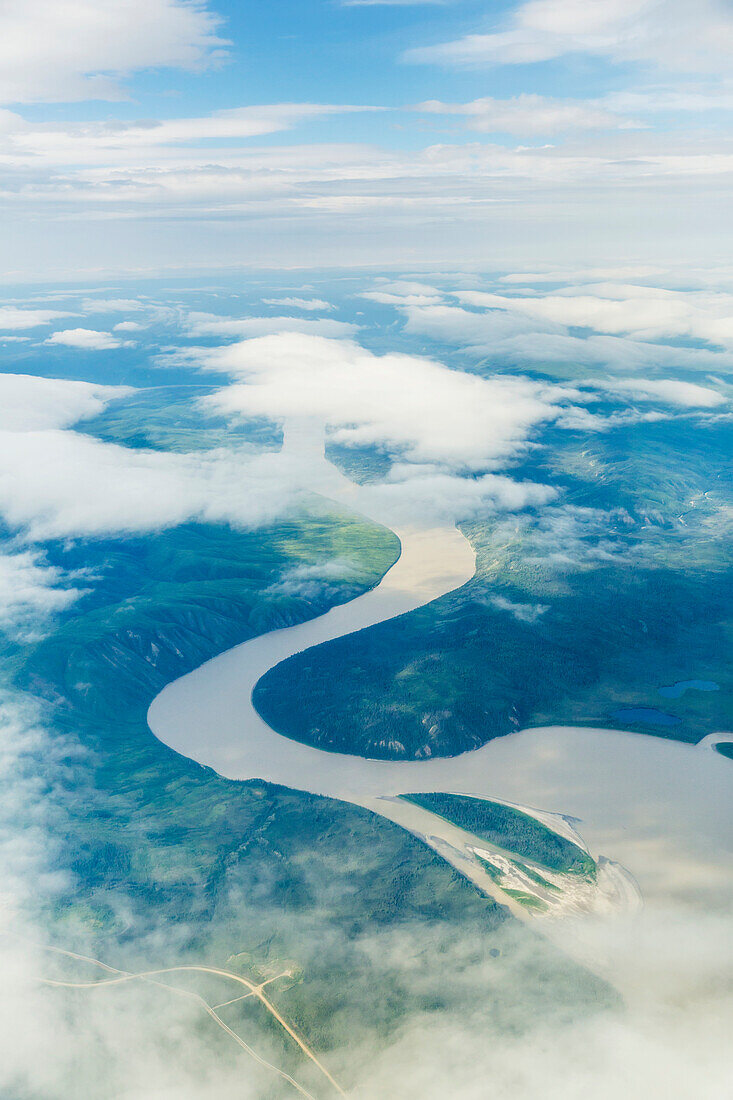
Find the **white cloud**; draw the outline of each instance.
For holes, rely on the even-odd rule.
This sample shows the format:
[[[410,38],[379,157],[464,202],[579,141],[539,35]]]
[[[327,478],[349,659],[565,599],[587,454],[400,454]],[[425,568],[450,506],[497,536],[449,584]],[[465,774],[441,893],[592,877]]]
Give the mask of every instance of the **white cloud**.
[[[101,412],[109,402],[133,391],[125,387],[111,387],[81,382],[5,374],[0,376],[0,515],[5,523],[31,540],[154,530],[192,520],[214,522],[227,521],[247,527],[271,520],[289,503],[300,473],[276,454],[252,458],[250,452],[226,451],[186,454],[139,450],[107,443],[65,428]],[[43,573],[33,572],[30,559],[17,559],[28,582],[43,580]]]
[[[489,597],[488,602],[497,609],[506,611],[513,615],[518,621],[528,623],[536,622],[549,609],[549,605],[526,603],[513,601],[499,595]]]
[[[441,5],[452,2],[450,0],[341,0],[341,5],[345,7],[384,6],[409,6],[432,5]]]
[[[559,268],[555,267],[541,271],[528,271],[510,272],[499,277],[498,282],[510,285],[515,284],[522,286],[545,283],[589,283],[601,280],[623,280],[649,278],[666,274],[666,269],[648,265],[637,264],[629,266],[611,267]]]
[[[733,295],[696,292],[684,293],[650,287],[602,284],[580,288],[573,287],[541,296],[524,296],[508,297],[480,291],[458,291],[455,297],[469,305],[516,314],[564,326],[587,328],[611,335],[629,334],[643,340],[688,337],[714,344],[733,347]]]
[[[66,207],[77,202],[101,204],[104,210],[120,202],[154,206],[159,217],[161,199],[174,208],[192,202],[199,213],[208,201],[219,217],[224,202],[240,215],[252,208],[286,210],[360,209],[367,205],[419,204],[418,213],[431,201],[472,206],[471,217],[480,198],[494,202],[500,197],[516,199],[516,180],[531,181],[534,196],[538,186],[559,182],[597,185],[600,178],[611,185],[617,178],[647,184],[650,174],[662,178],[672,175],[677,188],[680,173],[702,176],[731,172],[732,156],[715,136],[688,145],[675,134],[651,136],[626,129],[598,144],[509,148],[499,144],[436,144],[410,152],[353,144],[290,144],[243,146],[232,143],[196,145],[200,137],[216,135],[215,119],[175,120],[180,143],[165,144],[174,137],[166,121],[129,125],[63,123],[43,128],[21,121],[3,137],[9,199],[47,204],[52,197]],[[347,111],[355,108],[296,104],[257,108],[259,116],[268,117],[267,133],[319,112]]]
[[[122,342],[107,332],[82,328],[57,331],[47,338],[46,344],[61,345],[86,350],[106,350],[118,348],[123,346]]]
[[[346,583],[358,583],[363,577],[363,572],[357,564],[347,558],[337,557],[323,562],[310,565],[302,564],[294,566],[284,572],[279,580],[267,588],[268,592],[310,599],[322,598],[335,585]]]
[[[86,136],[84,126],[58,125],[69,132],[59,142],[32,126],[33,134],[6,136],[0,175],[8,218],[32,218],[37,229],[14,247],[13,267],[33,278],[52,252],[59,269],[68,271],[73,251],[77,276],[81,268],[129,269],[133,240],[137,264],[160,270],[161,266],[294,266],[343,265],[344,237],[348,236],[348,264],[403,263],[405,255],[430,262],[493,265],[556,263],[577,264],[590,253],[606,256],[606,267],[630,255],[625,241],[632,240],[635,254],[658,262],[692,252],[703,257],[719,247],[727,212],[724,203],[733,157],[718,133],[684,141],[677,133],[624,130],[602,135],[579,135],[563,143],[508,147],[496,142],[443,143],[403,150],[347,143],[238,145],[233,140],[195,145],[102,144]],[[81,219],[104,221],[104,232],[78,233]],[[677,211],[689,210],[681,222]]]
[[[137,981],[106,991],[69,991],[45,985],[43,979],[59,978],[61,958],[48,941],[93,956],[97,954],[81,920],[70,934],[61,922],[45,920],[38,911],[49,913],[74,890],[74,872],[69,869],[76,820],[88,812],[90,799],[115,810],[100,791],[91,791],[90,755],[73,735],[66,736],[57,728],[48,728],[48,711],[27,694],[0,692],[0,774],[4,788],[0,806],[0,970],[3,975],[3,995],[0,999],[0,1096],[28,1096],[70,1100],[105,1096],[125,1100],[257,1100],[273,1092],[273,1067],[282,1062],[282,1047],[254,1020],[245,1033],[265,1065],[261,1066],[230,1038],[201,1025],[207,1019],[200,999],[172,986],[165,991]],[[151,908],[122,889],[106,894],[112,910],[140,949],[153,959],[163,938],[170,944],[170,931],[150,921]],[[68,976],[83,981],[105,976],[103,968],[78,959],[65,961],[74,969]],[[119,946],[110,948],[109,965],[120,964]],[[43,1050],[39,1057],[37,1035],[44,1035]],[[223,1045],[216,1044],[215,1035],[222,1035]]]
[[[354,324],[328,319],[316,319],[292,317],[272,317],[222,318],[211,314],[195,313],[189,314],[188,328],[192,336],[229,336],[250,337],[291,332],[317,335],[329,338],[347,337],[355,334],[360,326]]]
[[[645,552],[643,546],[637,541],[631,546],[626,536],[634,521],[624,509],[606,510],[567,504],[561,504],[544,510],[528,523],[522,533],[527,562],[536,562],[562,569],[567,567],[574,568],[581,564],[591,566],[606,562],[628,559]],[[516,536],[516,530],[506,532],[507,538]],[[502,530],[495,532],[495,537],[502,537]]]
[[[120,97],[120,80],[138,69],[167,67],[198,68],[220,55],[224,42],[216,35],[220,21],[201,0],[103,0],[28,0],[3,5],[3,33],[0,42],[0,102],[9,103]]]
[[[223,109],[206,116],[137,120],[108,120],[96,122],[32,123],[17,114],[5,111],[4,124],[0,129],[7,155],[17,164],[32,166],[40,161],[49,166],[108,165],[117,167],[170,160],[176,163],[186,156],[187,148],[203,144],[197,155],[203,164],[211,164],[211,141],[216,140],[223,142],[241,141],[290,129],[300,123],[337,114],[379,110],[375,107],[309,103],[281,103]],[[231,157],[231,151],[222,146],[216,156]]]
[[[417,294],[398,294],[380,290],[363,291],[358,297],[383,305],[390,305],[402,307],[409,306],[427,306],[439,304],[444,299],[438,294],[433,295]]]
[[[501,462],[523,448],[530,433],[542,423],[568,413],[568,401],[579,396],[576,391],[517,378],[480,379],[427,360],[401,355],[377,356],[350,342],[295,331],[189,353],[197,366],[230,373],[240,380],[202,401],[205,409],[236,416],[313,417],[332,427],[332,439],[349,444],[376,442],[403,457],[387,485],[375,490],[375,504],[433,515],[467,516],[483,505],[510,510],[544,502],[554,495],[554,490],[489,473],[475,479],[455,476],[465,468],[479,470]],[[65,429],[128,390],[14,375],[0,377],[3,417],[0,413],[0,517],[24,539],[37,540],[155,530],[189,521],[227,522],[246,527],[273,521],[303,487],[303,464],[289,453],[252,456],[250,450],[221,450],[187,454],[129,449]]]
[[[476,477],[467,477],[447,472],[444,468],[413,463],[396,463],[385,482],[367,487],[363,490],[365,499],[373,501],[374,515],[384,516],[388,522],[401,523],[412,520],[420,524],[458,522],[470,519],[480,513],[485,518],[488,512],[516,512],[545,505],[558,495],[553,487],[526,480],[518,481],[506,476],[491,473]]]
[[[551,135],[576,131],[604,129],[635,128],[642,124],[630,121],[596,103],[565,99],[556,99],[527,93],[508,99],[483,98],[464,103],[447,103],[435,100],[423,102],[417,106],[416,110],[432,114],[455,116],[462,118],[467,128],[478,132],[532,135]]]
[[[695,408],[710,408],[726,403],[726,398],[720,393],[707,387],[678,380],[613,379],[592,383],[598,388],[644,400],[656,401],[677,406]]]
[[[70,431],[31,431],[27,432],[0,432],[0,513],[8,524],[32,540],[155,530],[193,520],[204,522],[229,522],[246,527],[268,522],[278,515],[290,499],[287,475],[277,455],[253,458],[249,454],[226,451],[187,454],[129,449]]]
[[[282,333],[202,352],[201,365],[242,377],[246,382],[232,385],[206,400],[221,412],[247,416],[316,417],[332,427],[337,443],[383,445],[414,461],[477,469],[506,458],[524,445],[529,433],[541,423],[556,418],[565,402],[578,396],[575,391],[514,377],[496,376],[488,380],[450,369],[437,362],[409,355],[389,354],[379,357],[353,343],[298,333]]]
[[[681,72],[715,72],[728,75],[733,44],[733,14],[724,0],[702,0],[692,8],[686,0],[526,0],[517,7],[504,25],[488,33],[474,33],[453,41],[409,50],[405,56],[408,61],[468,66],[526,64],[544,61],[574,53],[598,55],[619,63],[637,62]]]
[[[673,84],[668,87],[656,86],[646,89],[613,92],[604,97],[603,102],[610,110],[626,113],[662,114],[666,113],[723,111],[727,112],[733,110],[733,97],[729,85],[712,81],[706,85],[697,84],[690,88]]]
[[[617,369],[636,370],[647,368],[682,369],[707,371],[714,370],[725,373],[733,371],[733,354],[705,349],[682,347],[661,343],[647,342],[621,337],[598,335],[583,337],[551,332],[536,326],[534,330],[505,339],[498,345],[475,345],[467,349],[472,355],[486,357],[493,354],[520,362],[559,363],[605,367],[611,366]]]
[[[476,312],[449,305],[414,305],[408,302],[402,309],[406,318],[405,332],[426,335],[435,339],[464,345],[488,347],[491,343],[529,332],[536,328],[523,316],[514,314],[508,310],[494,310],[483,312]],[[545,331],[563,332],[562,326],[542,325]]]
[[[283,297],[279,298],[268,298],[262,299],[263,304],[277,306],[281,306],[287,308],[294,308],[306,311],[327,311],[333,309],[333,305],[326,300],[314,298],[308,299],[297,297]]]
[[[147,307],[146,303],[142,302],[138,299],[116,299],[94,298],[85,298],[81,304],[80,309],[82,313],[87,314],[98,312],[102,313],[119,312],[137,312],[145,310]]]
[[[12,307],[0,307],[0,330],[24,330],[47,325],[59,318],[70,316],[68,312],[52,310],[31,310]]]
[[[360,293],[359,297],[382,304],[393,305],[422,305],[437,304],[443,301],[442,292],[432,286],[421,283],[404,280],[396,280],[390,281],[383,279],[377,281],[377,287]]]
[[[402,306],[420,306],[438,303],[442,300],[440,296],[430,296],[414,294],[408,294],[400,295],[382,291],[375,290],[373,291],[366,291],[359,295],[361,297],[379,304]]]
[[[515,1100],[616,1100],[623,1095],[630,1100],[703,1100],[730,1095],[732,1080],[726,1028],[732,1009],[730,990],[730,920],[723,912],[706,913],[701,906],[690,911],[679,905],[663,911],[656,907],[633,921],[621,918],[571,923],[563,929],[566,939],[575,934],[584,942],[589,922],[598,937],[589,958],[602,958],[634,943],[638,954],[646,947],[646,995],[637,994],[622,1008],[576,1013],[571,1020],[560,1016],[548,1001],[539,1012],[531,1009],[520,972],[516,979],[515,1028],[493,1035],[491,1026],[480,1012],[464,1014],[460,1020],[434,1011],[419,1013],[392,1037],[386,1049],[363,1057],[368,1069],[358,1091],[363,1100],[379,1100],[398,1091],[401,1100],[485,1099],[488,1093]],[[492,989],[492,971],[485,965],[480,975],[487,989]]]
[[[18,374],[0,374],[0,432],[35,431],[68,427],[84,419],[99,414],[109,402],[132,392],[128,387],[115,387],[77,381],[65,380]]]
[[[405,331],[463,348],[474,357],[497,361],[537,363],[562,363],[632,370],[656,367],[728,372],[733,368],[733,354],[704,348],[693,348],[646,341],[635,338],[595,334],[581,336],[570,333],[564,324],[518,310],[494,308],[479,312],[448,305],[414,306],[407,304],[401,307],[405,318]]]
[[[396,296],[413,296],[440,297],[441,292],[437,288],[432,285],[420,282],[413,281],[406,279],[395,279],[391,280],[384,278],[380,278],[375,281],[377,288],[382,292],[393,294]]]
[[[51,615],[66,608],[78,598],[82,590],[68,585],[68,579],[60,569],[47,565],[37,552],[29,550],[12,553],[0,552],[0,631],[14,638],[28,640],[38,635]]]

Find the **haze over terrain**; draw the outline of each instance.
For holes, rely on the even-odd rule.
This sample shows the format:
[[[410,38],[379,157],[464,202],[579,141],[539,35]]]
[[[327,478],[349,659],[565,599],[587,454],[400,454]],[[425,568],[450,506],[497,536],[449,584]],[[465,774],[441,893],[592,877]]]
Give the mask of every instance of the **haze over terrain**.
[[[0,783],[0,1092],[5,1100],[275,1100],[292,1095],[437,1100],[652,1097],[699,1100],[733,1093],[731,601],[733,302],[730,225],[733,16],[723,0],[585,0],[281,0],[276,6],[218,0],[30,0],[0,5],[0,240]]]

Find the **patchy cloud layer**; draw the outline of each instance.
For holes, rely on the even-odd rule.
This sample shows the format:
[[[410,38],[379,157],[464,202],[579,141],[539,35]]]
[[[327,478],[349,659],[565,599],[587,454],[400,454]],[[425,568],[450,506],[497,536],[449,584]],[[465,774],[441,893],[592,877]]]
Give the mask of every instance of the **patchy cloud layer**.
[[[557,417],[563,405],[579,397],[576,390],[503,375],[487,380],[448,368],[430,359],[398,354],[376,355],[351,342],[327,340],[319,336],[282,334],[249,340],[202,356],[205,366],[245,378],[246,382],[228,387],[210,399],[211,405],[222,412],[247,416],[316,417],[333,429],[335,441],[354,445],[375,444],[419,462],[438,463],[457,468],[480,469],[520,450],[532,429]]]
[[[366,490],[396,515],[449,519],[488,514],[497,541],[521,537],[528,556],[561,573],[611,560],[632,565],[640,559],[614,531],[632,525],[629,514],[570,504],[553,486],[514,480],[500,470],[553,426],[591,430],[648,414],[708,418],[722,414],[725,388],[718,375],[692,382],[674,377],[669,355],[698,355],[716,365],[725,354],[717,342],[700,349],[654,344],[652,333],[723,321],[726,304],[716,297],[673,295],[669,312],[664,292],[602,287],[493,294],[480,279],[445,276],[439,289],[411,278],[382,280],[366,300],[403,309],[409,335],[430,318],[450,347],[504,348],[511,339],[535,340],[538,359],[559,339],[579,354],[573,385],[506,373],[471,374],[417,354],[376,354],[343,337],[352,329],[320,330],[318,320],[178,314],[184,335],[237,340],[214,348],[184,348],[177,361],[218,373],[222,386],[203,408],[237,417],[308,418],[329,426],[331,440],[349,445],[371,444],[396,458],[382,482]],[[489,1089],[522,1100],[655,1095],[660,1088],[673,1100],[731,1091],[726,1036],[731,1006],[724,961],[730,939],[727,913],[649,909],[633,927],[610,924],[598,929],[591,951],[600,957],[628,936],[625,960],[648,959],[642,993],[626,1010],[573,1022],[550,1011],[540,1019],[529,1010],[529,992],[548,987],[544,972],[523,970],[512,985],[513,1023],[510,1036],[496,1021],[493,956],[476,961],[476,944],[456,937],[443,954],[414,949],[401,929],[366,933],[358,944],[378,983],[383,959],[400,968],[405,987],[423,993],[432,1010],[412,1015],[382,1043],[358,1039],[329,1053],[329,1064],[347,1071],[366,1100],[398,1092],[408,1100],[481,1099]],[[83,434],[83,421],[130,391],[119,387],[5,374],[0,379],[0,513],[17,535],[0,562],[0,629],[21,640],[33,638],[78,596],[86,578],[61,575],[27,540],[152,531],[188,520],[256,525],[281,515],[308,474],[293,455],[257,455],[233,445],[192,454],[121,447]],[[0,998],[0,1091],[21,1088],[65,1100],[104,1089],[113,1097],[168,1096],[191,1100],[263,1096],[271,1085],[237,1049],[230,1061],[201,1029],[201,1009],[162,991],[143,987],[93,1002],[42,989],[34,979],[53,968],[47,956],[30,945],[0,936],[0,956],[8,997]],[[8,736],[0,746],[0,770],[18,792],[0,808],[0,887],[5,913],[21,912],[25,896],[53,893],[54,807],[44,766],[57,761],[68,779],[61,745],[46,737],[37,720],[0,701],[0,726]],[[286,573],[276,590],[286,596],[322,595],[333,580],[350,576],[350,564],[342,559]],[[546,603],[488,594],[495,609],[542,632]],[[451,992],[448,1007],[434,1007],[424,963],[430,956],[430,978]],[[604,368],[595,380],[579,350],[590,346]],[[649,378],[639,348],[664,359]],[[132,312],[134,299],[120,298],[103,307]],[[600,330],[574,332],[580,317],[593,318]],[[623,405],[621,413],[594,412],[601,403]],[[37,1029],[51,1038],[37,1058]],[[513,514],[527,508],[539,510],[529,521]],[[612,373],[623,359],[628,371],[620,379]],[[476,1012],[454,1010],[459,997]]]
[[[730,372],[733,367],[733,297],[728,292],[686,291],[609,281],[598,284],[590,279],[546,292],[518,289],[509,294],[486,289],[423,289],[421,297],[399,291],[384,295],[381,288],[364,295],[399,308],[404,316],[406,332],[465,348],[473,355],[530,362],[567,362],[628,370],[660,367]],[[541,275],[503,277],[498,283],[542,282]]]
[[[684,408],[715,408],[725,403],[725,397],[718,391],[700,385],[673,379],[662,379],[654,380],[629,378],[595,382],[597,388],[625,395],[638,400],[657,401]]]
[[[714,345],[730,346],[733,342],[733,296],[727,294],[683,293],[643,286],[628,286],[616,284],[590,285],[582,288],[569,287],[559,294],[508,297],[480,291],[459,291],[457,297],[467,305],[492,309],[571,327],[591,328],[598,332],[613,335],[628,334],[644,340],[684,337],[702,340]]]
[[[434,62],[468,67],[535,63],[574,54],[599,55],[618,63],[641,62],[679,72],[725,72],[733,31],[733,20],[727,6],[719,0],[702,0],[693,13],[684,0],[548,0],[523,0],[494,31],[473,34],[434,46],[413,49],[406,55],[408,60],[421,63]]]
[[[44,271],[185,270],[217,267],[398,264],[407,256],[429,263],[585,262],[593,254],[598,265],[673,262],[690,255],[725,262],[729,253],[727,196],[733,164],[730,149],[731,93],[729,75],[733,19],[725,0],[702,0],[692,8],[685,0],[512,0],[499,8],[440,0],[343,0],[338,4],[319,3],[305,22],[294,0],[282,0],[279,9],[285,34],[268,19],[250,19],[241,4],[221,9],[208,0],[29,0],[5,6],[0,58],[0,174],[5,206],[6,270],[34,279]],[[72,108],[44,111],[38,104],[74,103]],[[304,79],[292,84],[294,66]],[[425,68],[405,70],[405,60]]]
[[[61,570],[47,565],[39,554],[32,550],[6,553],[0,551],[0,632],[22,640],[27,640],[43,629],[48,619],[55,613],[68,607],[80,596],[83,589],[74,586]]]
[[[101,412],[109,402],[131,392],[128,388],[107,386],[84,382],[47,378],[29,375],[0,374],[0,431],[34,431],[52,428],[64,428]]]
[[[184,454],[130,449],[68,431],[0,433],[0,512],[8,524],[35,540],[121,532],[151,531],[193,520],[208,522],[229,521],[246,527],[265,523],[276,517],[287,503],[289,489],[276,456],[252,460],[250,455],[229,451]]]
[[[31,540],[154,530],[191,520],[228,521],[245,526],[269,521],[286,506],[293,482],[292,472],[275,455],[252,460],[251,455],[235,449],[185,455],[130,448],[98,440],[68,428],[87,418],[99,414],[109,402],[131,392],[128,388],[22,375],[0,375],[0,518]],[[29,560],[19,558],[15,563],[27,581],[43,579],[41,572],[32,572]]]
[[[10,306],[0,307],[0,331],[21,331],[49,325],[56,319],[70,315],[63,311],[44,309],[27,309]]]
[[[27,0],[21,5],[11,5],[3,14],[3,37],[0,52],[0,102],[12,103],[95,98],[117,99],[120,95],[119,78],[139,69],[162,66],[201,67],[224,42],[216,35],[220,20],[201,3],[188,3],[183,0],[107,0],[102,7],[93,0],[78,0],[72,5],[67,1]]]
[[[355,334],[359,329],[355,323],[342,322],[328,318],[318,319],[285,316],[271,317],[224,318],[213,315],[193,313],[189,317],[190,332],[192,336],[253,337],[290,332],[318,335],[327,338],[347,337]]]
[[[56,331],[45,342],[52,345],[61,345],[84,350],[108,350],[118,348],[122,342],[109,333],[80,327],[75,329]]]

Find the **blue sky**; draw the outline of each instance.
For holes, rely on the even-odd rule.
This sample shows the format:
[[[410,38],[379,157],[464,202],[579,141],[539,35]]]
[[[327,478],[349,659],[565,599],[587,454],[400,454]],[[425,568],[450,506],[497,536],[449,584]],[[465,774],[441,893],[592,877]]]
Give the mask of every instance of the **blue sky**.
[[[481,265],[489,267],[558,262],[725,262],[729,253],[733,11],[720,0],[543,0],[414,2],[159,0],[27,0],[4,14],[0,54],[0,185],[3,191],[2,229],[5,279],[229,269],[239,266]]]

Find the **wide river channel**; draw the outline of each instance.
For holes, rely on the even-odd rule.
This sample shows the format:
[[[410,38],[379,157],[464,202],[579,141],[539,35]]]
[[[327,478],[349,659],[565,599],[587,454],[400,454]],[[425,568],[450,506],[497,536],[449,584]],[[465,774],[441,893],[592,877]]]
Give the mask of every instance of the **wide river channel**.
[[[521,806],[559,832],[584,844],[595,857],[602,856],[624,869],[609,889],[620,905],[629,905],[641,895],[645,903],[660,906],[684,896],[719,908],[733,901],[733,764],[714,750],[715,737],[695,746],[643,734],[595,728],[553,727],[528,729],[490,741],[484,747],[452,758],[402,762],[366,759],[312,748],[281,736],[262,720],[252,705],[252,692],[261,676],[291,655],[413,610],[468,582],[475,571],[475,553],[453,522],[399,522],[369,489],[346,480],[323,456],[323,437],[309,425],[290,425],[283,453],[296,462],[309,487],[345,507],[390,526],[400,538],[402,554],[377,587],[309,622],[265,634],[226,651],[164,688],[151,705],[147,721],[156,737],[171,748],[233,780],[258,779],[363,805],[411,830],[461,867],[460,846],[447,826],[441,836],[427,835],[420,811],[394,799],[402,793],[439,791],[459,793]]]

